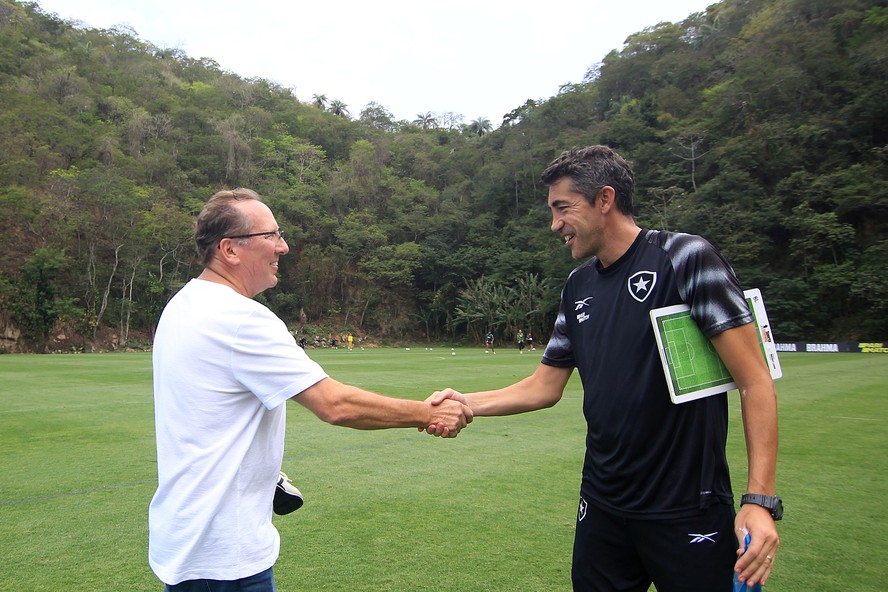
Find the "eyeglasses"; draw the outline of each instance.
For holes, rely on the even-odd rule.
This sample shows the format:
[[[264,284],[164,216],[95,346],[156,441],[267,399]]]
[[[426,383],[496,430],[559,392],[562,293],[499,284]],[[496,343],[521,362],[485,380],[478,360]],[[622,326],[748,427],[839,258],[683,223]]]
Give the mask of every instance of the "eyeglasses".
[[[241,235],[223,236],[222,238],[234,239],[238,239],[249,238],[260,236],[275,236],[275,243],[285,238],[282,229],[277,229],[277,230],[262,232]]]

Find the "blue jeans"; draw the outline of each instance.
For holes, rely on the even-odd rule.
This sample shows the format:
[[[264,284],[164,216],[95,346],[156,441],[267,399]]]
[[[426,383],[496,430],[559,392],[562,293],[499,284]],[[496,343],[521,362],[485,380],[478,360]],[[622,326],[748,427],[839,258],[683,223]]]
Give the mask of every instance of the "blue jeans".
[[[272,567],[255,575],[235,580],[227,581],[203,579],[197,580],[188,580],[175,585],[165,585],[165,592],[276,592]]]

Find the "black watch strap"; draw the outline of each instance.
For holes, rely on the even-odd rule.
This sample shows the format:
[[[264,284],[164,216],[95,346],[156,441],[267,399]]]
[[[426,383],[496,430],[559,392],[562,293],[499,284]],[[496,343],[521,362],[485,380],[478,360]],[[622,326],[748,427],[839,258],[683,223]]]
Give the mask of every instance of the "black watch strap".
[[[775,521],[782,519],[784,511],[782,500],[779,496],[770,496],[759,494],[748,494],[743,495],[740,501],[740,505],[751,504],[758,505],[768,510]]]

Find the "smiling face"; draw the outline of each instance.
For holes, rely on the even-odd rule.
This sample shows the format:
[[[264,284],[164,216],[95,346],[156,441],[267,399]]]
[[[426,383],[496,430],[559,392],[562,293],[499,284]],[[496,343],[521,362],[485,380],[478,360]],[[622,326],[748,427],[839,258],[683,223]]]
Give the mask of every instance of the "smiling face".
[[[239,259],[237,274],[247,296],[252,297],[278,284],[278,258],[289,252],[289,247],[284,239],[275,235],[268,235],[236,240],[235,248]],[[236,205],[252,222],[252,227],[249,233],[270,232],[279,228],[270,209],[263,203],[257,200],[240,201]]]
[[[551,230],[561,235],[570,249],[573,259],[583,259],[598,253],[602,246],[604,238],[603,216],[595,204],[590,203],[584,195],[573,190],[571,179],[567,177],[563,177],[549,187],[548,205],[552,214],[552,221]]]

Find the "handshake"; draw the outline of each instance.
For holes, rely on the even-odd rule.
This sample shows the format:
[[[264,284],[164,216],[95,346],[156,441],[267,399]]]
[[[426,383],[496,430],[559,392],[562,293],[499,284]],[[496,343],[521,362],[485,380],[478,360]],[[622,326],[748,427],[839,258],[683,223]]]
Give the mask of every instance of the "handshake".
[[[424,401],[430,405],[428,425],[417,428],[420,432],[425,431],[430,435],[447,438],[455,438],[460,430],[472,422],[474,414],[466,398],[458,391],[449,388],[442,391],[436,391]]]

